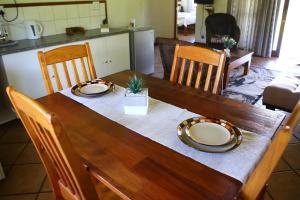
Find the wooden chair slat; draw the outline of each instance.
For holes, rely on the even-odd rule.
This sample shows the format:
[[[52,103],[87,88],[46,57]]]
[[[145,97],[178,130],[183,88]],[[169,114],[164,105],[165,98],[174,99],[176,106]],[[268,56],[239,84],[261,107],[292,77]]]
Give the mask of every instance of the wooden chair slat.
[[[186,59],[182,59],[182,63],[181,64],[179,78],[178,82],[181,86],[184,77],[185,71]]]
[[[84,76],[85,81],[88,81],[89,80],[86,68],[84,61],[84,59],[82,58],[80,58],[81,65]]]
[[[197,76],[195,86],[196,89],[199,89],[201,81],[202,76],[203,64],[204,63],[199,63],[197,74]]]
[[[277,165],[286,149],[293,134],[293,132],[299,123],[300,121],[300,100],[292,112],[292,113],[286,125],[280,130],[278,132],[274,137],[270,145],[267,149],[263,157],[256,167],[254,171],[250,176],[247,181],[242,188],[241,193],[242,198],[246,200],[253,200],[257,199],[260,193],[265,186],[273,171]]]
[[[48,70],[47,64],[45,60],[45,57],[43,52],[39,51],[38,54],[38,56],[42,72],[43,78],[45,83],[46,89],[48,94],[50,94],[54,93],[54,90],[51,82],[50,77]]]
[[[90,43],[85,43],[85,45],[87,53],[87,58],[89,59],[87,59],[89,67],[90,75],[91,75],[91,79],[96,79],[97,77],[95,69],[92,55],[91,50],[89,44]]]
[[[88,43],[86,43],[82,45],[72,45],[61,47],[45,52],[38,52],[38,56],[46,88],[48,94],[54,93],[54,90],[50,76],[49,77],[48,66],[50,65],[54,66],[55,64],[58,68],[57,64],[62,63],[64,74],[65,79],[66,77],[66,83],[67,87],[72,87],[72,81],[79,85],[80,81],[79,71],[84,78],[84,81],[88,81],[90,79],[96,79],[96,73],[93,62],[91,51]],[[58,91],[63,89],[62,83],[60,79],[56,79],[57,87]],[[73,73],[68,72],[67,62],[71,62]],[[75,60],[80,59],[81,70],[78,71]],[[86,66],[84,59],[87,59],[88,66]],[[58,70],[56,70],[57,74],[55,77],[59,77]]]
[[[209,88],[212,75],[213,66],[211,65],[209,65],[206,79],[205,84],[204,91],[207,92]]]
[[[67,86],[70,87],[72,86],[69,74],[67,67],[67,66],[66,62],[62,62],[65,75],[67,83]]]
[[[175,77],[177,77],[177,75],[176,71],[178,70],[177,67],[178,63],[177,65],[178,61],[178,56],[177,56],[179,48],[179,45],[176,45],[175,50],[173,62],[171,71],[170,80],[171,82],[175,82]]]
[[[187,86],[191,86],[193,76],[194,68],[194,64],[195,62],[199,63],[196,79],[195,86],[196,89],[199,89],[200,87],[203,71],[204,66],[209,65],[208,70],[206,76],[204,91],[209,92],[216,95],[219,91],[223,69],[225,64],[225,56],[224,52],[219,52],[204,48],[193,46],[185,46],[177,44],[175,50],[172,68],[170,77],[170,81],[176,83],[176,81],[179,85],[183,85],[183,81],[185,76],[185,66],[187,61],[190,61],[190,67],[189,65],[187,80],[185,84]],[[213,68],[217,68],[217,71],[214,83],[212,89],[209,90],[212,78]],[[178,63],[180,59],[182,59],[182,63],[180,68],[179,77],[177,75],[177,70]]]
[[[75,76],[76,83],[79,84],[80,83],[80,79],[77,68],[75,60],[71,60],[72,65],[74,74]]]
[[[51,65],[53,66],[53,67],[55,78],[56,83],[59,90],[62,90],[63,89],[60,79],[57,68],[56,64]]]
[[[194,65],[194,61],[191,61],[190,64],[188,73],[187,82],[187,86],[191,86],[192,77],[193,75]]]

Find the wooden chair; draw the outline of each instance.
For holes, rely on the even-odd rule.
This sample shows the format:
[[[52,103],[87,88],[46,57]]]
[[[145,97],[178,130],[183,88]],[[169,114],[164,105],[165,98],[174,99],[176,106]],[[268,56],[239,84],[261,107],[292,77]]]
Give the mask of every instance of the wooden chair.
[[[194,44],[184,41],[174,39],[164,38],[156,38],[156,42],[158,45],[162,62],[164,71],[164,77],[162,77],[166,80],[170,80],[171,69],[172,67],[174,57],[175,49],[175,48],[177,44],[184,45],[190,45],[190,46],[194,45]]]
[[[212,85],[212,89],[211,94],[217,94],[220,90],[223,71],[226,59],[224,52],[219,52],[204,48],[200,47],[192,46],[184,46],[177,44],[175,50],[174,58],[170,77],[170,81],[182,85],[184,80],[185,74],[186,70],[188,73],[187,74],[186,86],[191,86],[193,76],[197,76],[196,77],[194,88],[199,89],[201,84],[202,75],[206,75],[205,83],[204,88],[204,92],[208,92],[210,88],[214,68],[217,70],[214,78],[214,82]],[[208,65],[207,73],[203,73],[205,65]],[[197,63],[198,67],[196,70],[196,74],[194,74],[195,70],[195,63]],[[186,66],[188,60],[190,63],[187,71]]]
[[[58,90],[62,90],[63,86],[61,78],[59,74],[58,65],[59,63],[62,68],[64,73],[64,76],[67,87],[70,87],[75,84],[70,81],[75,78],[75,83],[78,84],[81,82],[80,78],[80,74],[76,64],[76,60],[80,63],[81,67],[81,71],[83,75],[85,82],[92,79],[96,79],[96,74],[90,49],[89,44],[85,43],[84,45],[73,45],[61,47],[45,52],[39,51],[38,56],[43,76],[45,84],[48,94],[54,93],[52,82],[49,73],[49,69],[52,65],[53,74],[54,72],[55,82]],[[68,67],[68,62],[70,62],[73,70],[73,76],[70,76],[69,65]],[[87,60],[88,68],[89,74],[86,68],[85,59]]]
[[[88,200],[105,199],[105,196],[98,196],[104,194],[111,199],[119,199],[117,196],[105,187],[101,185],[94,185],[87,171],[81,162],[79,156],[75,153],[62,125],[57,117],[53,113],[49,113],[46,109],[30,98],[18,92],[13,87],[7,87],[7,93],[15,109],[26,129],[47,171],[48,176],[52,185],[55,198],[59,200],[63,199],[70,200]],[[94,189],[97,187],[98,190]]]
[[[300,120],[300,100],[292,112],[292,113],[285,126],[280,130],[278,132],[274,137],[271,144],[266,151],[261,161],[260,161],[242,189],[241,194],[242,199],[249,200],[259,199],[263,199],[264,191],[266,184],[274,169],[278,163],[284,152],[292,136],[293,132],[297,126]]]

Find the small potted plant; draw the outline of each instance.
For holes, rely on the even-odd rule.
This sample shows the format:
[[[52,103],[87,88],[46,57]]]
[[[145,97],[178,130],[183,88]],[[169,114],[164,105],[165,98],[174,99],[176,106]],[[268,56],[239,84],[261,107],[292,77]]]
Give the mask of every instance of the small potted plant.
[[[138,115],[146,115],[148,111],[148,90],[147,88],[143,88],[143,81],[135,75],[129,79],[128,88],[126,89],[124,103],[124,108],[125,114]]]
[[[225,49],[224,50],[226,54],[226,57],[230,57],[230,49],[236,45],[237,43],[234,39],[226,36],[226,37],[223,38],[224,44]]]

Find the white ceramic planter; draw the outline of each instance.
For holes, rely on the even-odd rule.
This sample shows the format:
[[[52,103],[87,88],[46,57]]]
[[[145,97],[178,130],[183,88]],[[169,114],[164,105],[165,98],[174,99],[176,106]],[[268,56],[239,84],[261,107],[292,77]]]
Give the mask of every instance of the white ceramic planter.
[[[124,100],[124,110],[125,114],[132,115],[146,115],[148,111],[148,90],[147,88],[143,88],[141,92],[136,94],[132,93],[127,89],[126,90]]]
[[[226,55],[227,58],[230,58],[231,55],[230,50],[231,49],[227,48],[225,49],[224,50],[224,51]]]

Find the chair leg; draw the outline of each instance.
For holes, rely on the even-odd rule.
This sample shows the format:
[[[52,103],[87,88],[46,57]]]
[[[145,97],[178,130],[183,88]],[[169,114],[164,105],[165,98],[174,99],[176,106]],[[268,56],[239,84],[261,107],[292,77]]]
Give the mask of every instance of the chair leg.
[[[257,196],[257,200],[264,200],[264,199],[267,189],[268,186],[267,183],[261,191],[258,197]]]

